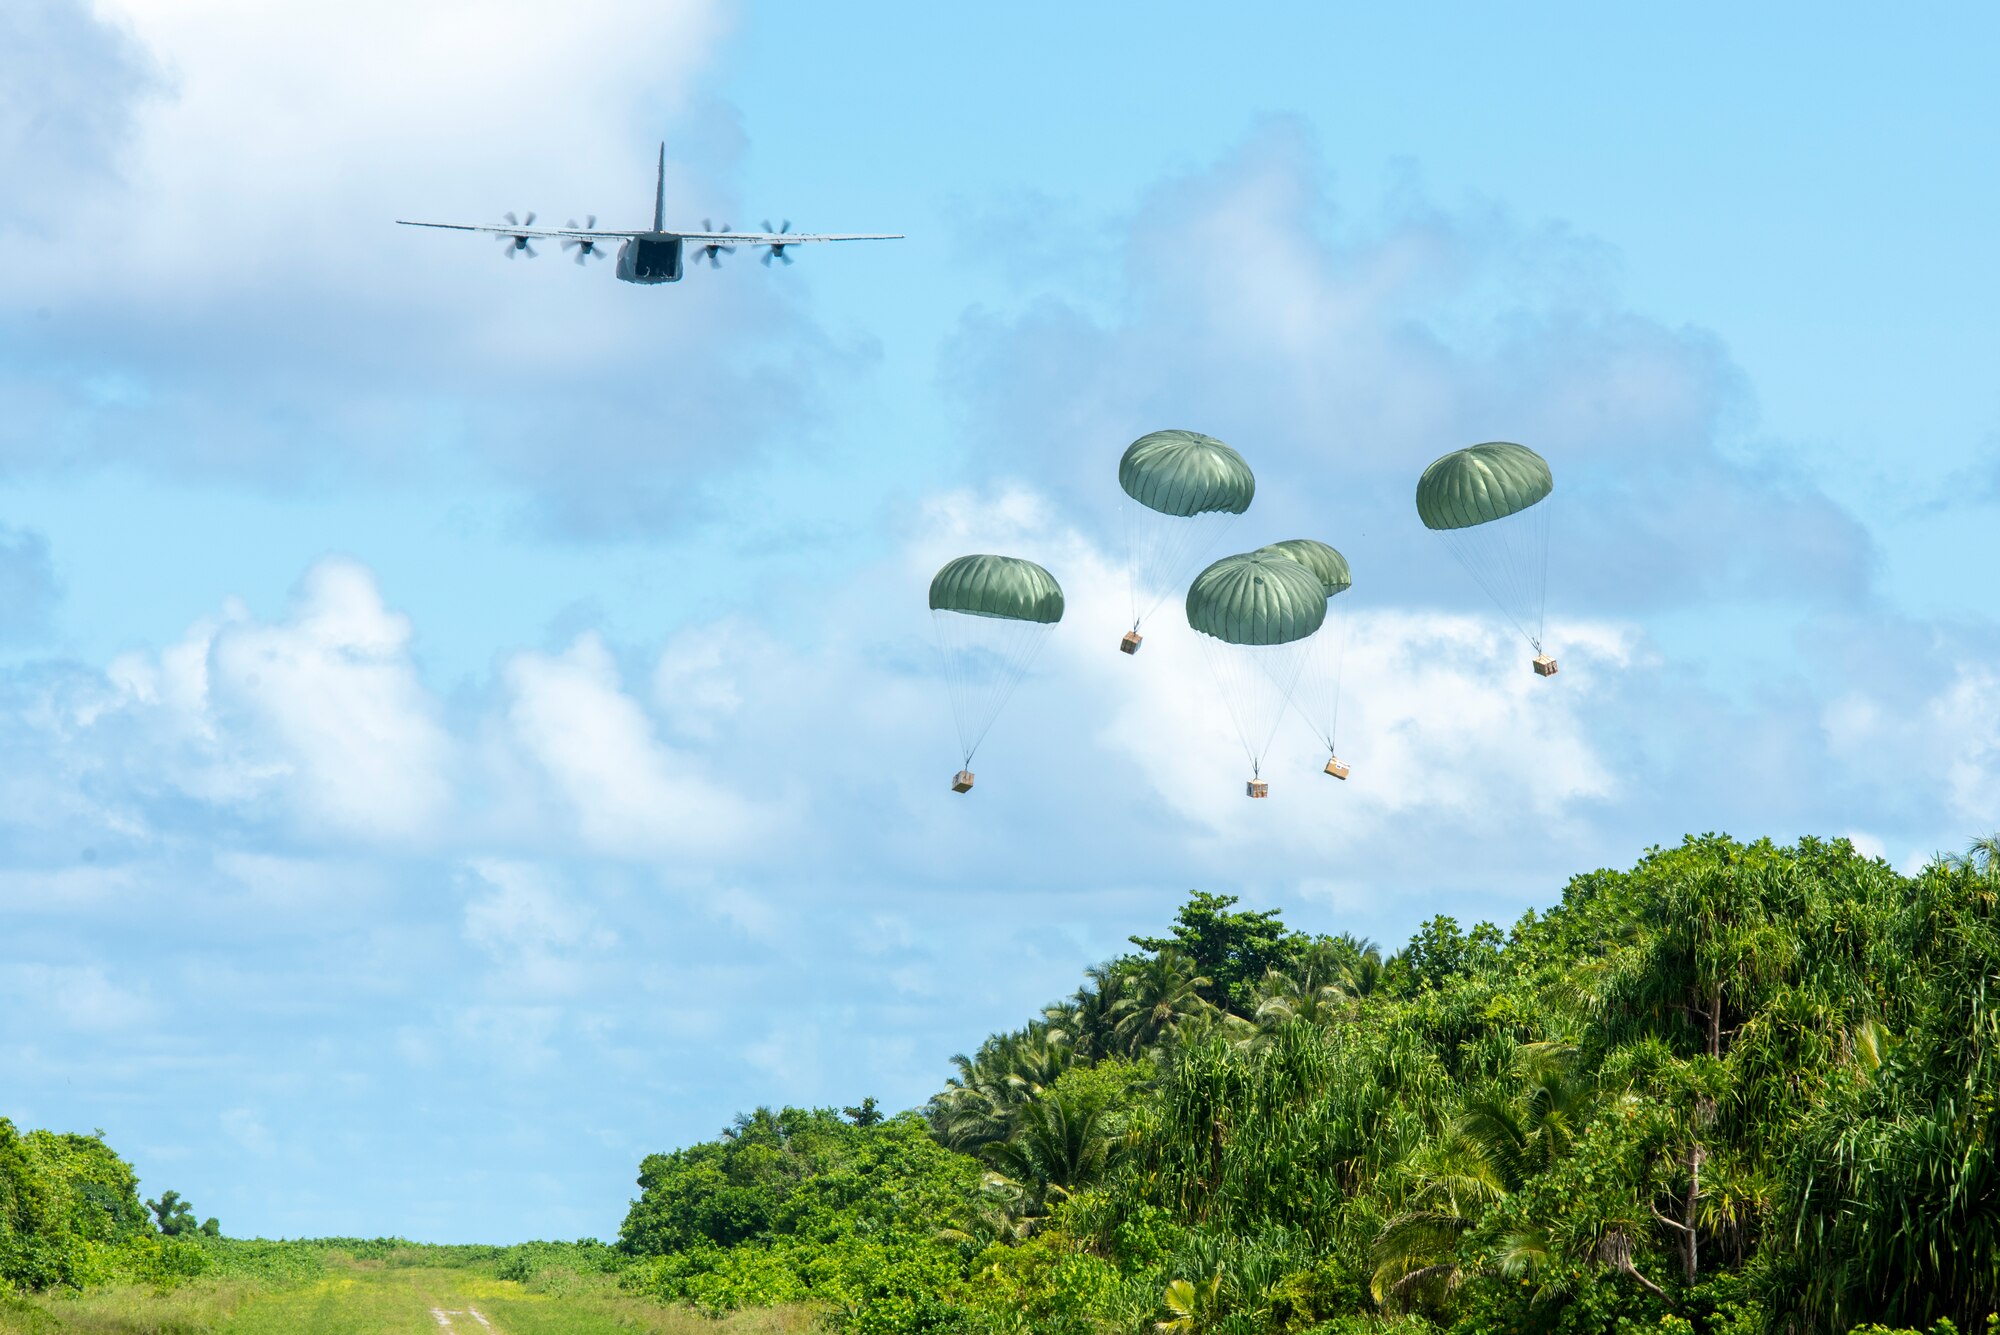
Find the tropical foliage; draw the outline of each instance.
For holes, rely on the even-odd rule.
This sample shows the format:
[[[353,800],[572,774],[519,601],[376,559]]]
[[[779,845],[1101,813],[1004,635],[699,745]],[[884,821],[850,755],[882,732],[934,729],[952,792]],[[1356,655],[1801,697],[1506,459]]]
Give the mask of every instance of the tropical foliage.
[[[1907,878],[1838,840],[1785,847],[1705,836],[1572,881],[1558,906],[1503,930],[1434,918],[1396,955],[1349,936],[1306,936],[1225,896],[1194,893],[1166,936],[1134,938],[1135,952],[1091,970],[1077,992],[965,1057],[924,1111],[863,1128],[828,1112],[757,1113],[716,1144],[649,1159],[620,1244],[649,1284],[717,1310],[775,1300],[824,1300],[837,1323],[859,1330],[1264,1332],[1415,1331],[1797,1333],[1890,1327],[1981,1330],[2000,1304],[2000,866],[1992,840]]]
[[[1395,954],[1352,936],[1309,936],[1221,895],[1194,893],[1167,932],[1088,972],[1077,991],[964,1056],[924,1109],[886,1117],[872,1097],[844,1110],[757,1109],[712,1142],[647,1158],[618,1242],[452,1250],[454,1259],[542,1292],[609,1292],[720,1314],[766,1308],[856,1332],[1246,1335],[1521,1332],[1531,1335],[1893,1335],[2000,1330],[2000,839],[1905,876],[1838,841],[1779,846],[1704,836],[1571,881],[1557,906],[1502,929],[1435,917]],[[0,1120],[0,1275],[12,1289],[74,1288],[112,1277],[168,1286],[195,1274],[302,1275],[326,1255],[437,1265],[442,1252],[397,1242],[245,1243],[205,1235],[173,1192],[141,1205],[132,1170],[97,1138],[23,1132]]]
[[[164,1282],[205,1268],[205,1254],[192,1241],[156,1232],[138,1197],[135,1171],[96,1135],[60,1134],[44,1130],[18,1131],[11,1121],[0,1117],[0,1289],[40,1290],[55,1286],[78,1287],[119,1277]],[[167,1211],[178,1227],[186,1207],[176,1212],[177,1193],[167,1192]]]

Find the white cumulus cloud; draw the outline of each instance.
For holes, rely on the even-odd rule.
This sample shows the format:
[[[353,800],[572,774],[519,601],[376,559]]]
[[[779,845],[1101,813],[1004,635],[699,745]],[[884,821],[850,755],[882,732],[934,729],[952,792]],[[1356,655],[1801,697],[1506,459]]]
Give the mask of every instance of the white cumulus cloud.
[[[371,572],[356,563],[332,559],[314,567],[305,579],[294,618],[282,623],[237,622],[218,631],[209,654],[215,681],[231,713],[263,740],[263,750],[284,767],[293,803],[303,818],[337,830],[388,840],[424,839],[451,810],[453,746],[410,657],[411,626],[407,618],[386,609]]]
[[[754,816],[750,805],[707,773],[698,757],[663,744],[650,717],[621,684],[616,663],[599,637],[586,633],[561,655],[522,653],[509,662],[504,674],[508,694],[507,717],[513,736],[569,810],[583,842],[594,851],[620,856],[655,856],[726,848],[744,837]]]
[[[542,867],[503,859],[480,858],[468,864],[478,886],[463,909],[465,938],[486,953],[499,971],[503,990],[539,996],[572,994],[591,978],[593,964],[607,954],[614,943],[614,935],[600,924],[589,906],[565,894],[558,878]]]

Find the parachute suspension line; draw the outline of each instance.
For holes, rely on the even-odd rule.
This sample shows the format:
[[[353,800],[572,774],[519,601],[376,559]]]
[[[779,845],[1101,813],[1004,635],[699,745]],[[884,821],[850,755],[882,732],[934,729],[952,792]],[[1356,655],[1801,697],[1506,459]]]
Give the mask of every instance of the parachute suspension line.
[[[1283,645],[1263,647],[1252,651],[1257,657],[1259,667],[1271,678],[1277,697],[1258,750],[1258,761],[1269,750],[1288,711],[1306,660],[1313,651],[1309,637],[1305,640]]]
[[[995,717],[1016,657],[1005,642],[1006,631],[999,625],[975,626],[969,623],[997,620],[934,609],[933,618],[946,668],[947,683],[964,763],[969,766],[970,759]]]
[[[983,734],[997,712],[996,699],[1015,663],[998,645],[998,632],[984,628],[976,630],[965,624],[979,619],[948,612],[932,612],[932,624],[938,631],[938,647],[942,653],[952,705],[952,719],[958,728],[958,744],[969,766]]]
[[[1120,510],[1124,540],[1128,581],[1128,590],[1132,613],[1132,628],[1136,633],[1143,618],[1140,602],[1140,582],[1141,578],[1138,547],[1136,503],[1128,497],[1122,502]]]
[[[1238,680],[1241,668],[1247,666],[1231,655],[1228,650],[1239,647],[1223,645],[1206,636],[1199,636],[1234,729],[1255,774],[1259,765],[1258,749],[1251,739],[1256,725],[1251,716],[1254,711],[1249,699]]]
[[[1228,511],[1209,511],[1186,517],[1163,515],[1126,496],[1122,505],[1134,631],[1169,598],[1183,592],[1195,565],[1205,559],[1220,542],[1238,516]]]
[[[932,609],[932,622],[946,679],[947,693],[956,729],[964,755],[964,764],[969,765],[971,751],[964,746],[967,730],[966,689],[962,682],[961,655],[955,652],[946,626],[945,617],[951,614]]]
[[[1310,651],[1311,638],[1279,645],[1257,646],[1232,645],[1197,632],[1234,727],[1256,777],[1261,771],[1261,759],[1269,752],[1278,730],[1293,703],[1293,694]]]
[[[1334,644],[1334,662],[1330,690],[1331,699],[1323,739],[1331,756],[1337,754],[1337,728],[1343,685],[1345,655],[1349,633],[1348,618],[1344,605],[1329,608],[1329,621],[1338,619],[1338,631]],[[1321,634],[1329,629],[1323,625]]]
[[[1312,734],[1328,748],[1330,755],[1337,751],[1337,729],[1349,628],[1344,604],[1330,599],[1326,618],[1320,630],[1303,642],[1298,684],[1291,694],[1291,707],[1296,710]]]
[[[1542,603],[1546,585],[1546,558],[1548,519],[1545,501],[1520,513],[1479,525],[1439,531],[1455,557],[1523,637],[1541,653]]]
[[[969,767],[971,759],[1044,646],[1049,626],[1043,623],[933,610],[932,617],[946,669],[947,684],[965,766]]]
[[[1545,498],[1533,508],[1541,512],[1540,555],[1540,577],[1536,596],[1537,631],[1532,643],[1537,655],[1544,653],[1543,638],[1545,630],[1546,598],[1548,571],[1548,540],[1550,528],[1550,511],[1553,495]]]

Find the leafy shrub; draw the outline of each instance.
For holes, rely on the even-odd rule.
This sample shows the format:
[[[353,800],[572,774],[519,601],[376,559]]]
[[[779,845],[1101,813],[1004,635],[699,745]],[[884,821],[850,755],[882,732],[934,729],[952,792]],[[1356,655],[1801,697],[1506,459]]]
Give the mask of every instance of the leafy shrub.
[[[146,1215],[138,1200],[134,1170],[97,1137],[36,1130],[21,1134],[9,1120],[0,1117],[0,1286],[31,1291],[57,1286],[80,1287],[97,1279],[106,1269],[105,1251],[149,1232]]]

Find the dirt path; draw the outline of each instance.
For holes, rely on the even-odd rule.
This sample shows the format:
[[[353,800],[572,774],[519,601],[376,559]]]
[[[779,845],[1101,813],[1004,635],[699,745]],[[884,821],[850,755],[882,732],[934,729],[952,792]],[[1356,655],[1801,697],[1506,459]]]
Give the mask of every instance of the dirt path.
[[[492,1322],[475,1307],[469,1306],[463,1309],[450,1309],[434,1306],[429,1310],[443,1330],[450,1331],[455,1329],[452,1318],[456,1317],[463,1318],[468,1317],[477,1322],[480,1327],[487,1331],[497,1331]]]
[[[276,1291],[247,1300],[218,1330],[225,1335],[440,1335],[509,1335],[506,1325],[492,1317],[491,1302],[503,1291],[516,1287],[467,1270],[438,1267],[371,1266],[363,1262],[303,1288]]]

